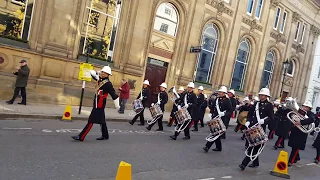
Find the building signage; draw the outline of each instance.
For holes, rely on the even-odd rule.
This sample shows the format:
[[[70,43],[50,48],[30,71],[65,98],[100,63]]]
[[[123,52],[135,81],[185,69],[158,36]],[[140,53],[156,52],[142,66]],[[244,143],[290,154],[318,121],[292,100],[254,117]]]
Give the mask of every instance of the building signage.
[[[191,47],[190,49],[190,53],[200,53],[201,51],[201,46],[197,46],[195,47]]]
[[[91,81],[91,77],[90,70],[93,70],[93,65],[88,63],[81,63],[80,66],[78,77],[79,80],[87,81]]]

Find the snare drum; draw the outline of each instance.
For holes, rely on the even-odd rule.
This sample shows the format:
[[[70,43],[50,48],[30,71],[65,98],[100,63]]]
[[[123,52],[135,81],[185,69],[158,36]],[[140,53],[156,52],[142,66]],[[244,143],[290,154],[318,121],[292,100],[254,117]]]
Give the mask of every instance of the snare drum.
[[[139,99],[137,99],[133,101],[132,104],[133,111],[137,113],[135,114],[139,114],[144,108],[141,100]]]
[[[182,124],[187,121],[190,120],[191,120],[191,116],[187,109],[187,108],[184,107],[179,110],[175,112],[174,113],[176,119],[178,123],[178,124]]]
[[[209,121],[208,126],[209,124],[210,131],[212,135],[216,135],[222,133],[226,131],[226,128],[221,118],[220,117],[217,117],[213,118],[213,119]]]
[[[151,115],[153,119],[156,119],[163,115],[163,113],[159,105],[158,104],[154,104],[153,106],[149,108]]]
[[[249,147],[251,147],[263,144],[268,141],[268,137],[266,133],[264,131],[260,124],[256,124],[245,131],[245,136],[249,144]]]

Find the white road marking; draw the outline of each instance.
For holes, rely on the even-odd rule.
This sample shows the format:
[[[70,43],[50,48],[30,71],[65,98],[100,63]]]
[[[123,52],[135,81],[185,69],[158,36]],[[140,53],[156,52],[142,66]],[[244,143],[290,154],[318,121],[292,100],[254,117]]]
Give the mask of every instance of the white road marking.
[[[30,130],[33,128],[12,128],[11,128],[6,127],[1,129],[5,130]]]
[[[220,178],[224,179],[231,179],[233,177],[231,176],[224,176]]]
[[[200,180],[214,180],[216,178],[206,178],[204,179],[197,179]]]
[[[320,165],[313,163],[308,163],[310,164],[306,164],[306,166],[312,166],[310,165],[320,167]]]
[[[42,132],[47,133],[51,133],[53,131],[48,129],[43,129]]]
[[[132,134],[136,133],[139,134],[154,134],[161,133],[161,134],[165,132],[159,131],[152,131],[136,130],[129,130],[113,129],[108,129],[108,132],[111,133],[117,133],[128,134]],[[42,132],[47,133],[57,132],[58,133],[78,133],[82,131],[82,129],[58,129],[54,130],[48,129],[42,129]]]

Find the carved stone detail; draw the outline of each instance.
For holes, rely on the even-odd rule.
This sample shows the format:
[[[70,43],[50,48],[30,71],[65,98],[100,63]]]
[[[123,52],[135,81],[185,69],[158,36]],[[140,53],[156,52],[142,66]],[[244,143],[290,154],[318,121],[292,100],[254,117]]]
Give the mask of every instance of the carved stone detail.
[[[291,77],[286,76],[284,79],[284,84],[289,86],[292,87],[293,83],[293,78]]]
[[[275,8],[279,5],[280,1],[281,0],[271,0],[270,4],[270,8]]]
[[[263,27],[257,23],[258,22],[254,19],[255,20],[248,19],[250,18],[243,17],[242,22],[250,26],[252,32],[254,29],[255,29],[259,31],[262,31]]]
[[[270,36],[275,39],[277,43],[280,42],[284,44],[286,44],[286,39],[284,35],[280,33],[272,32],[271,31]]]
[[[233,11],[227,7],[226,7],[224,2],[223,1],[219,2],[216,0],[206,0],[206,3],[211,6],[217,9],[218,13],[218,15],[222,15],[224,13],[232,17],[233,15]]]
[[[300,20],[301,16],[299,13],[295,12],[293,12],[292,19],[292,21],[296,23],[297,22]]]
[[[313,25],[311,25],[310,32],[315,36],[319,36],[320,34],[320,30],[317,26]]]
[[[305,50],[301,44],[298,45],[294,43],[292,44],[292,48],[296,50],[296,53],[303,53],[304,55],[305,51]]]

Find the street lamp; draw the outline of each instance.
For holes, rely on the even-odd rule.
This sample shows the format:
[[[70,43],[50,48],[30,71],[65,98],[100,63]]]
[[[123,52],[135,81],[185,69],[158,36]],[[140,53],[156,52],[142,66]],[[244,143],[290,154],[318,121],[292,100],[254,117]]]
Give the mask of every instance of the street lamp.
[[[280,96],[282,99],[282,96],[283,86],[286,74],[288,68],[290,64],[290,63],[287,58],[286,62],[285,60],[282,65],[283,65],[283,70],[284,68],[283,75],[282,84],[281,87]]]

